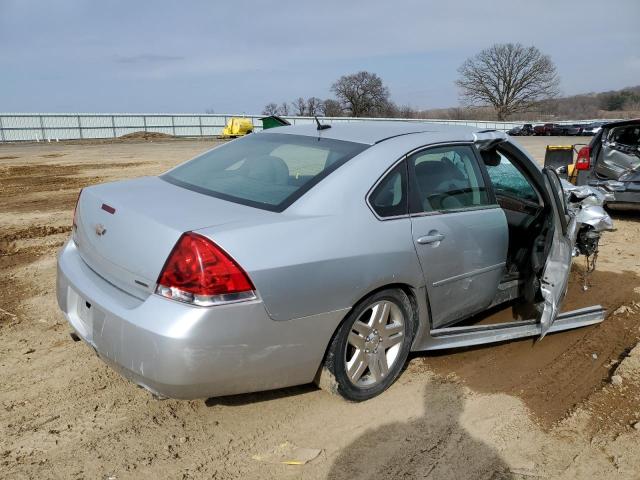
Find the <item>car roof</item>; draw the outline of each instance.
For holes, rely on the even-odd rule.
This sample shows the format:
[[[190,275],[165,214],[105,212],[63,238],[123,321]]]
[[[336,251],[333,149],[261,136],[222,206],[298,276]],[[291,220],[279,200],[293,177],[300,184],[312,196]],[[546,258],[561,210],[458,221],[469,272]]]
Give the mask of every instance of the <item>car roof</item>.
[[[404,135],[419,134],[427,134],[431,133],[438,137],[451,133],[451,140],[461,140],[472,139],[474,133],[480,133],[494,131],[465,126],[415,121],[380,121],[376,120],[364,121],[337,121],[331,122],[331,128],[318,131],[315,122],[298,125],[278,127],[269,129],[263,133],[280,133],[313,136],[360,143],[372,145],[388,139]]]
[[[640,124],[640,119],[629,119],[631,120],[626,120],[610,122],[595,122],[597,123],[601,123],[602,127],[611,128],[609,127],[614,127],[631,125]]]

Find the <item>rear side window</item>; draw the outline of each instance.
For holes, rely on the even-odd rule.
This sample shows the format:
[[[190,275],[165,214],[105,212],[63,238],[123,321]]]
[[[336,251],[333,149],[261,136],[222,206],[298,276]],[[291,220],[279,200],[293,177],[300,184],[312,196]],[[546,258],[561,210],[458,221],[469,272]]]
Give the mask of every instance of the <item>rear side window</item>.
[[[371,206],[380,217],[392,217],[408,214],[407,178],[405,161],[403,161],[390,171],[376,187],[372,193],[369,200]]]
[[[481,207],[490,204],[483,177],[475,155],[471,147],[463,145],[432,148],[416,153],[410,157],[410,167],[414,173],[416,195],[412,195],[418,205],[411,209],[420,212],[449,211]]]
[[[165,174],[161,178],[169,182],[195,191],[238,203],[274,211],[282,211],[327,175],[353,157],[366,149],[368,145],[324,138],[274,133],[257,133],[230,142],[207,152]]]

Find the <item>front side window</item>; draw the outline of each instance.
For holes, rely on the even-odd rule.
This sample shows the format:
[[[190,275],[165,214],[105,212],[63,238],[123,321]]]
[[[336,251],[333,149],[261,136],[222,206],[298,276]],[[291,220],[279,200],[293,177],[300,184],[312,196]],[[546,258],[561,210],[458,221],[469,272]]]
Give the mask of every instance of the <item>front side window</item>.
[[[410,167],[414,173],[415,194],[413,197],[418,205],[411,209],[419,212],[448,211],[480,207],[490,204],[489,198],[477,160],[471,147],[464,145],[431,148],[417,153],[410,157]]]
[[[254,133],[211,150],[181,165],[161,176],[165,181],[202,193],[227,200],[273,211],[282,211],[327,175],[353,157],[366,149],[368,145],[357,143],[309,136],[269,133]]]
[[[503,153],[496,151],[499,158],[499,162],[486,163],[486,169],[493,185],[496,196],[505,196],[536,203],[539,203],[538,195],[533,187],[526,178]]]
[[[406,165],[404,161],[391,170],[375,188],[370,197],[370,204],[376,213],[381,217],[393,217],[407,214],[408,210],[406,170]]]

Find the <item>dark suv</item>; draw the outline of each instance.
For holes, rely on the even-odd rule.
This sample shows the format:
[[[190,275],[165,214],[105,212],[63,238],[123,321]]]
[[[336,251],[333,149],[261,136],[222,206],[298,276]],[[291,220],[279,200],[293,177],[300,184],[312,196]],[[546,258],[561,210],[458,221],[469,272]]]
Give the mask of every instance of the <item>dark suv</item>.
[[[556,136],[576,136],[582,134],[582,126],[578,124],[555,124],[550,130],[550,134]]]
[[[507,131],[507,134],[511,136],[527,136],[534,135],[534,130],[532,124],[525,124],[521,126],[519,126],[513,127],[513,128]]]

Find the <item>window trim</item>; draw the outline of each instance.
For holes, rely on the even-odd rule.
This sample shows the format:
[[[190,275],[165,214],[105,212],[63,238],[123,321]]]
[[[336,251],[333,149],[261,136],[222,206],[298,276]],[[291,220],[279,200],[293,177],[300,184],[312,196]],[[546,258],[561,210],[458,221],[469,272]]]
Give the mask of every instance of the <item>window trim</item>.
[[[420,217],[429,216],[480,210],[486,210],[500,208],[494,193],[492,184],[488,176],[488,174],[473,142],[465,141],[456,141],[452,142],[441,142],[419,147],[411,151],[405,155],[407,161],[409,198],[409,217]],[[483,181],[485,190],[487,194],[488,204],[447,210],[437,210],[426,212],[421,209],[420,211],[413,211],[416,207],[416,199],[415,195],[416,189],[416,185],[415,168],[410,165],[409,159],[414,155],[431,149],[458,146],[466,146],[470,148]]]
[[[376,189],[398,165],[406,160],[409,154],[404,154],[398,159],[382,173],[373,185],[367,192],[365,195],[365,202],[368,208],[379,221],[387,221],[410,217],[409,178],[408,166],[405,161],[405,173],[407,181],[407,213],[399,215],[384,217],[380,216],[375,210],[375,209],[371,203],[371,197]]]

